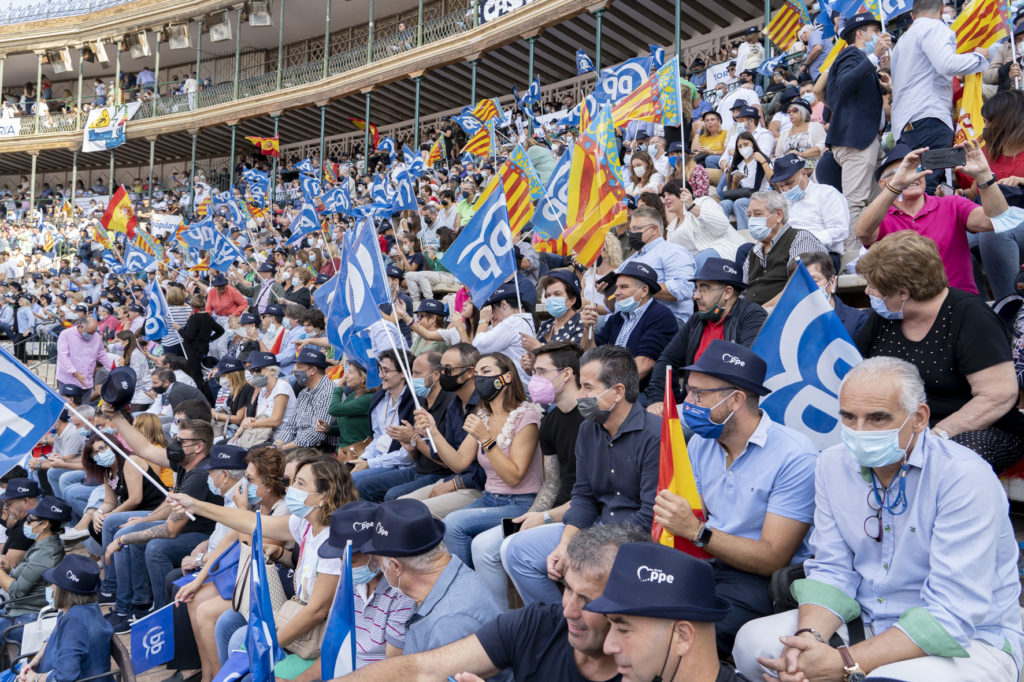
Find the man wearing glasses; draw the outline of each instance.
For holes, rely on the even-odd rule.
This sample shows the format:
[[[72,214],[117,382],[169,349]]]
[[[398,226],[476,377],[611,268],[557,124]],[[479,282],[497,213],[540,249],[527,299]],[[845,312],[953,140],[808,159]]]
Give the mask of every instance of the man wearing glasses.
[[[768,584],[774,571],[806,559],[810,555],[804,540],[814,516],[814,472],[817,450],[806,436],[771,420],[758,406],[760,398],[770,392],[764,385],[766,362],[749,349],[738,344],[715,339],[695,363],[681,369],[688,372],[682,417],[693,433],[687,448],[706,517],[702,523],[684,498],[665,489],[655,499],[654,521],[676,536],[683,537],[712,556],[717,592],[732,605],[728,615],[715,626],[720,658],[728,658],[736,632],[745,622],[773,613]]]
[[[740,630],[733,653],[739,670],[754,679],[766,671],[783,679],[833,679],[968,680],[1017,681],[1024,643],[1019,603],[1018,553],[1005,493],[990,466],[969,449],[929,433],[929,409],[917,367],[903,360],[881,356],[862,361],[844,377],[839,396],[842,443],[822,452],[815,471],[816,505],[811,549],[815,557],[805,562],[806,579],[795,581],[791,590],[800,608],[753,621]]]

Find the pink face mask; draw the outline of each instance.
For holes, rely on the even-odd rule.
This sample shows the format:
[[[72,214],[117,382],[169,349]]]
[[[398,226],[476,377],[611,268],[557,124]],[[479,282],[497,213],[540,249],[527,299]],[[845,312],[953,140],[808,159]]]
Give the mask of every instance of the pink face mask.
[[[528,392],[532,401],[543,405],[547,405],[551,404],[555,401],[557,390],[554,386],[552,381],[538,374],[534,374],[531,379],[528,385]]]

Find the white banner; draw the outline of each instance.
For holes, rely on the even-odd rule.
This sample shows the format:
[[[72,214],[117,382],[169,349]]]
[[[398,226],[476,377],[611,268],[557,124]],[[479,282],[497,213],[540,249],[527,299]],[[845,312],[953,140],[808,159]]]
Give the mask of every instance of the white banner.
[[[482,24],[500,17],[533,2],[535,0],[483,0],[479,5],[479,23]]]
[[[728,82],[729,77],[728,72],[728,66],[732,61],[728,61],[710,66],[706,71],[706,81],[705,88],[711,90],[720,82]]]
[[[169,234],[174,232],[182,222],[182,217],[178,215],[159,214],[153,213],[150,219],[151,229],[154,234],[161,235]]]
[[[128,104],[106,107],[90,111],[85,125],[82,151],[86,152],[103,151],[118,147],[125,142],[126,124],[138,110],[140,106],[140,102],[133,102]]]
[[[0,138],[15,137],[20,135],[21,122],[21,118],[0,118]]]

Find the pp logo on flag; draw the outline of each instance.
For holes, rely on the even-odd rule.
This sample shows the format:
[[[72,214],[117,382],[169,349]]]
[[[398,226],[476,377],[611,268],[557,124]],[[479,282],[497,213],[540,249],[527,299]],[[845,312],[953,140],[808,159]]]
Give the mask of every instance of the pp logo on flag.
[[[159,309],[157,304],[152,298],[148,304],[148,313],[144,325],[144,331],[146,336],[152,336],[160,333],[160,323],[158,319],[159,314]]]
[[[147,657],[151,657],[158,656],[161,652],[166,642],[164,629],[160,626],[156,626],[147,630],[143,636],[142,643]]]
[[[471,257],[469,264],[474,275],[481,280],[498,277],[503,273],[498,260],[513,249],[508,221],[498,220],[498,216],[502,207],[498,202],[490,202],[484,223],[490,225],[497,219],[497,229],[492,229],[488,231],[481,231],[477,239],[471,242],[461,255],[460,262],[467,256]]]

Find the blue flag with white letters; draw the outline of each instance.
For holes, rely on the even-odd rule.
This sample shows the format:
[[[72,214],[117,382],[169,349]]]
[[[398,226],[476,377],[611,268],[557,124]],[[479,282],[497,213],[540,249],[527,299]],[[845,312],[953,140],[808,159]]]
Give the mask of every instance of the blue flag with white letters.
[[[345,274],[345,302],[352,319],[353,325],[357,332],[368,328],[381,319],[379,305],[374,299],[374,289],[382,289],[385,294],[388,290],[386,278],[382,283],[372,281],[374,268],[371,262],[373,255],[368,252],[363,244],[358,243],[356,234],[350,230],[345,236],[344,243],[345,248],[342,260],[342,270]],[[372,279],[367,279],[368,274]]]
[[[55,423],[65,404],[62,398],[4,349],[0,347],[0,476],[21,463]]]
[[[540,76],[537,75],[520,101],[520,104],[525,105],[532,104],[541,100],[541,89]]]
[[[406,210],[414,211],[418,210],[418,204],[416,198],[416,183],[414,177],[407,171],[402,171],[396,175],[396,191],[392,201],[391,210],[392,214],[399,213]]]
[[[314,176],[318,175],[318,169],[313,165],[308,157],[295,165],[295,169],[303,173]]]
[[[243,650],[237,650],[230,652],[228,660],[222,665],[212,682],[236,682],[249,673],[249,658],[247,652]]]
[[[367,388],[375,388],[381,384],[371,344],[365,334],[356,332],[345,299],[345,277],[341,274],[348,271],[345,261],[347,250],[342,253],[342,266],[337,274],[313,293],[313,300],[325,316],[325,330],[328,341],[346,355],[356,360],[367,369]]]
[[[169,308],[159,284],[159,280],[155,279],[146,286],[145,291],[148,301],[147,314],[143,328],[143,337],[148,340],[160,340],[168,333]]]
[[[362,221],[353,235],[353,248],[352,257],[358,264],[359,270],[370,287],[372,299],[377,306],[390,302],[388,282],[382,261],[373,221],[368,218]]]
[[[319,198],[322,193],[322,189],[320,181],[316,176],[304,173],[300,173],[299,177],[301,189],[305,203],[315,204],[315,199]]]
[[[543,239],[557,239],[566,228],[566,221],[571,157],[575,145],[567,148],[565,152],[560,156],[551,175],[543,197],[538,201],[533,218],[533,225],[534,235]]]
[[[261,207],[265,207],[267,197],[270,187],[270,181],[267,173],[254,169],[243,167],[242,174],[249,186],[251,199],[256,204]]]
[[[649,76],[653,60],[649,57],[640,57],[627,60],[617,65],[603,69],[593,95],[598,103],[614,103],[637,89]]]
[[[484,124],[476,117],[470,114],[462,114],[464,115],[454,117],[454,119],[468,136],[474,135]]]
[[[250,610],[247,627],[246,649],[249,657],[249,665],[253,680],[274,680],[274,665],[285,658],[285,653],[278,644],[276,626],[271,601],[265,563],[262,559],[263,553],[263,544],[261,514],[257,512],[255,526],[252,537],[252,554],[250,558]],[[251,560],[258,556],[261,560]]]
[[[214,244],[210,251],[210,260],[209,267],[220,272],[227,272],[236,260],[240,260],[245,261],[245,255],[243,251],[227,237],[218,231],[215,231]]]
[[[124,245],[124,273],[135,273],[144,271],[148,268],[156,265],[156,260],[151,256],[135,246],[130,242],[126,241]]]
[[[351,560],[351,541],[348,541],[345,551],[341,578],[329,616],[321,649],[321,677],[328,679],[340,677],[354,671],[356,664],[356,641],[354,593]]]
[[[173,618],[173,604],[169,604],[137,621],[131,625],[131,663],[133,671],[137,674],[173,660],[175,653]]]
[[[310,203],[303,203],[299,212],[293,220],[289,227],[292,234],[286,242],[286,245],[290,245],[300,240],[305,236],[323,229],[314,206]]]
[[[393,163],[397,155],[397,144],[393,138],[385,137],[381,139],[376,151],[385,151],[388,153],[391,163]]]
[[[321,200],[323,204],[323,213],[343,213],[351,209],[351,197],[349,187],[349,179],[347,178],[344,183],[333,188],[322,195]]]
[[[109,249],[107,249],[102,251],[100,255],[105,264],[111,272],[112,274],[119,275],[125,274],[124,266]]]
[[[659,69],[664,65],[665,59],[665,48],[650,43],[649,46],[652,62],[652,68]]]
[[[582,48],[577,50],[576,57],[577,75],[583,75],[583,74],[595,71],[595,67],[591,58],[590,58]]]
[[[189,246],[202,250],[207,250],[213,247],[215,226],[212,219],[209,215],[195,222],[188,226],[181,233],[181,237]]]
[[[407,165],[406,172],[412,176],[418,178],[422,176],[425,171],[423,158],[421,154],[413,152],[407,145],[403,145],[403,157]]]
[[[840,423],[838,419],[838,394],[842,379],[850,369],[863,360],[842,324],[801,261],[797,268],[752,346],[752,350],[767,362],[765,386],[773,391],[761,400],[761,406],[772,420],[805,433],[820,450],[840,443]]]
[[[441,259],[442,265],[469,289],[474,303],[478,307],[482,306],[492,292],[514,273],[515,265],[508,213],[503,191],[497,191],[490,194],[478,208],[458,237]]]

